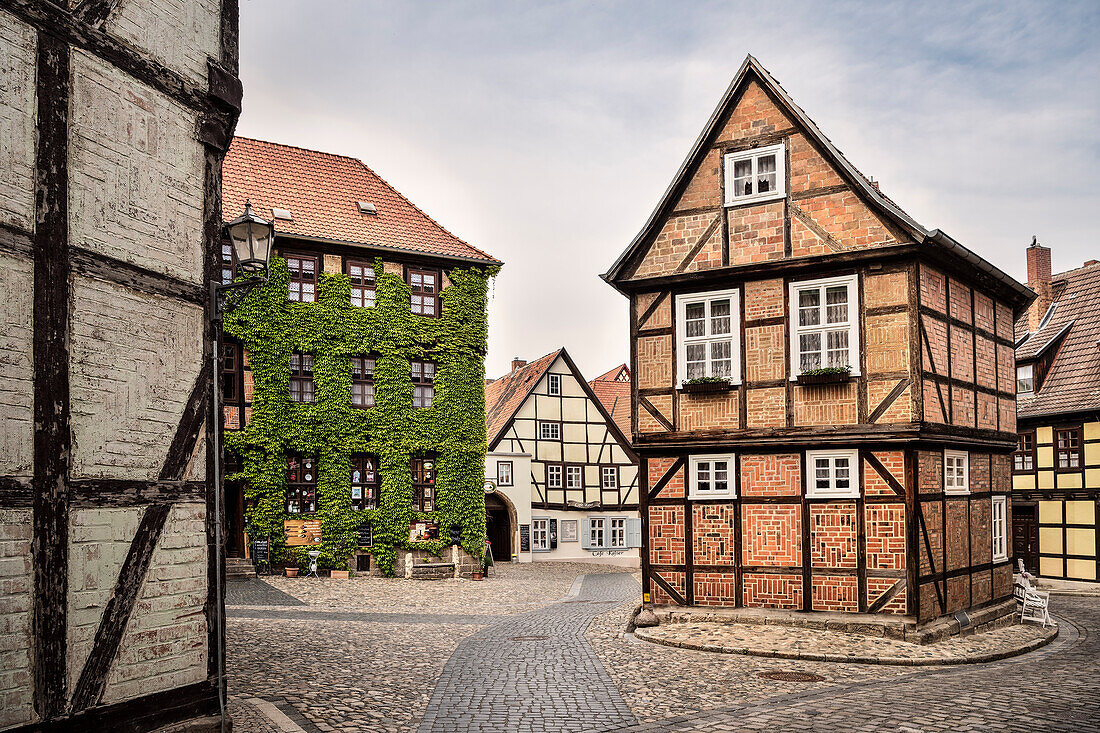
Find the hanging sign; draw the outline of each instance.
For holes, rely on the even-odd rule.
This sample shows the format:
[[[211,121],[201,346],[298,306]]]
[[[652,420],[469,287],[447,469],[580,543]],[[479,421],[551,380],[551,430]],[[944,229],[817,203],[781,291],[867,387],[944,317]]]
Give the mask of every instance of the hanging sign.
[[[321,521],[316,519],[288,519],[283,522],[286,535],[286,546],[304,546],[318,544],[322,542]]]
[[[519,524],[519,548],[521,552],[531,552],[530,541],[530,524]]]

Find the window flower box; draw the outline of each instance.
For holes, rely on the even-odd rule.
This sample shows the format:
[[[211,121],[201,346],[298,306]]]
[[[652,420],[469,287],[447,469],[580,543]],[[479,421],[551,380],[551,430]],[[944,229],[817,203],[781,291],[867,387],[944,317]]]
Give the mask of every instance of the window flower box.
[[[702,378],[700,379],[685,381],[681,386],[681,391],[687,394],[712,394],[728,392],[734,387],[728,380],[715,378]]]
[[[819,369],[809,370],[798,375],[797,378],[797,383],[803,386],[840,384],[850,381],[852,377],[849,367],[828,367]]]

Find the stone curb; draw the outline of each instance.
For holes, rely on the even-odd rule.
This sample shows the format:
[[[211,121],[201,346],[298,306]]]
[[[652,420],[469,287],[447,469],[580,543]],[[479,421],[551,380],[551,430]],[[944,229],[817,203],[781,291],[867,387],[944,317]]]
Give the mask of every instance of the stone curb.
[[[904,666],[938,666],[988,663],[1024,654],[1040,648],[1052,642],[1059,634],[1058,626],[1048,629],[1043,636],[1011,649],[989,653],[937,658],[877,657],[829,653],[793,652],[772,649],[741,647],[729,647],[691,642],[685,642],[655,637],[644,629],[635,629],[633,635],[637,638],[654,644],[700,651],[794,660]]]

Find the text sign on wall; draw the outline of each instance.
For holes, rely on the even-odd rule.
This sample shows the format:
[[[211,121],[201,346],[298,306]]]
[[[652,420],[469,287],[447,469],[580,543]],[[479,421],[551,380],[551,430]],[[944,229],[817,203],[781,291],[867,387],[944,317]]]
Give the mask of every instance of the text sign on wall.
[[[562,520],[561,525],[561,542],[578,542],[578,520]]]
[[[320,544],[322,540],[321,525],[320,520],[310,519],[289,519],[284,521],[284,530],[286,534],[286,546],[302,546]]]
[[[519,548],[521,552],[531,552],[530,539],[530,524],[519,524]]]
[[[370,547],[373,545],[372,526],[368,520],[359,526],[358,531],[358,547]]]
[[[549,543],[550,549],[556,549],[558,542],[558,520],[555,518],[549,518]]]

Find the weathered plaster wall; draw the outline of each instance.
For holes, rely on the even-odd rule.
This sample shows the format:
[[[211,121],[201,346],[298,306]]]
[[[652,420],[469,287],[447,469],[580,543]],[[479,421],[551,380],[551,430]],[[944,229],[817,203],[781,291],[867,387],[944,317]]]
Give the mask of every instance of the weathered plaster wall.
[[[0,253],[0,293],[4,293],[5,306],[0,312],[0,369],[3,373],[0,387],[0,474],[29,478],[32,472],[33,454],[32,286],[33,270],[31,261],[27,258]]]
[[[33,714],[31,688],[31,646],[32,586],[30,548],[32,538],[31,513],[30,509],[0,509],[0,729],[31,721]]]
[[[105,32],[145,52],[198,85],[205,85],[207,77],[207,57],[218,58],[220,54],[220,2],[216,0],[147,0],[143,2],[122,2],[104,25]]]
[[[34,227],[34,186],[36,85],[35,69],[37,44],[34,30],[7,13],[0,11],[0,223],[12,225],[28,231]]]

